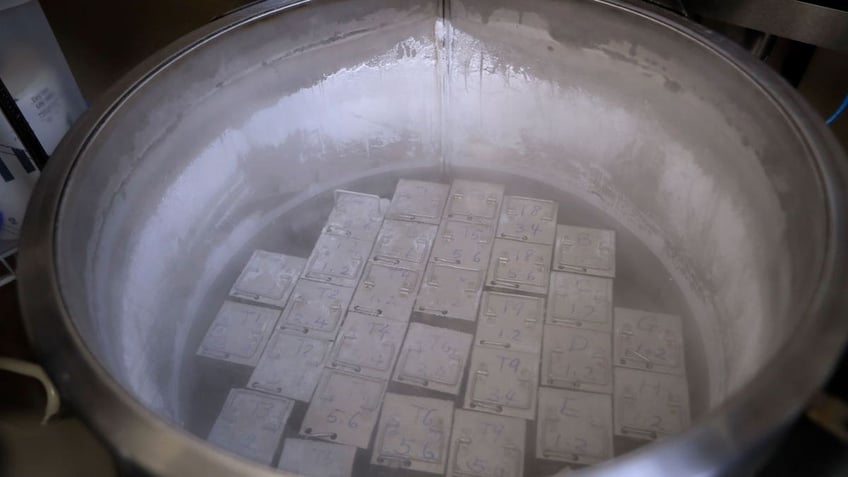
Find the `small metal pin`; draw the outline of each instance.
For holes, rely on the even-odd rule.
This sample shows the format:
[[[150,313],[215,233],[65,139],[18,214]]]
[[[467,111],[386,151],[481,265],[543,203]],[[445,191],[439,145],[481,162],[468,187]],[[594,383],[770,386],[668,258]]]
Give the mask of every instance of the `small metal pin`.
[[[472,400],[469,407],[476,408],[480,408],[489,409],[499,413],[503,412],[503,406],[499,405],[486,403],[481,401]]]
[[[398,374],[398,379],[405,381],[418,383],[422,385],[423,386],[428,386],[429,384],[429,380],[421,378],[415,377],[410,376],[402,374]]]
[[[426,312],[438,313],[439,314],[446,315],[448,314],[448,310],[444,310],[440,309],[427,307],[423,306],[419,306],[418,309],[419,311]]]
[[[373,316],[381,316],[383,312],[381,309],[364,307],[359,305],[354,305],[352,309],[356,312]]]
[[[500,235],[501,238],[508,239],[523,241],[525,241],[529,240],[529,237],[525,235],[518,235],[502,233]]]
[[[341,227],[333,225],[326,225],[325,232],[332,235],[339,235],[348,237],[352,235],[352,232]]]
[[[278,387],[268,387],[256,382],[253,382],[249,384],[251,388],[261,390],[266,392],[275,393],[280,393],[282,392],[282,388]]]
[[[377,463],[397,462],[404,467],[410,467],[412,464],[411,460],[403,458],[392,456],[382,455],[382,454],[377,457]]]
[[[396,265],[400,263],[400,260],[395,258],[387,257],[379,255],[375,255],[373,258],[374,261],[379,262],[387,263]]]
[[[516,283],[512,283],[502,280],[498,279],[494,279],[490,281],[490,285],[495,285],[504,286],[512,288],[518,289],[522,286],[521,285]]]
[[[278,327],[280,328],[278,329],[285,330],[289,329],[294,330],[296,330],[306,335],[309,331],[309,329],[305,327],[299,326],[290,326],[282,325]]]
[[[625,355],[634,355],[639,358],[643,360],[647,363],[652,363],[652,362],[649,358],[638,352],[634,350],[629,350],[629,349],[625,351]]]
[[[314,438],[328,438],[332,440],[336,440],[338,436],[337,433],[332,432],[318,433],[312,433],[312,428],[308,428],[304,430],[304,434],[306,434]]]
[[[582,326],[582,322],[575,320],[557,318],[553,318],[550,320],[554,323],[569,325],[574,326]]]
[[[497,346],[505,348],[509,348],[511,347],[511,343],[507,342],[502,342],[490,340],[481,340],[478,342],[482,345],[488,345]]]
[[[436,262],[443,263],[448,263],[458,265],[462,264],[461,263],[461,261],[457,259],[447,259],[439,257],[434,257],[434,261]]]
[[[656,439],[659,435],[655,432],[636,428],[629,426],[622,426],[621,430],[623,434],[637,435],[641,435],[646,436],[652,439]]]
[[[356,365],[344,363],[339,361],[332,361],[332,366],[335,367],[339,367],[343,368],[350,369],[356,372],[361,372],[361,367]]]
[[[554,384],[558,382],[578,388],[582,385],[579,381],[567,379],[559,378],[549,372],[548,377],[548,384]]]

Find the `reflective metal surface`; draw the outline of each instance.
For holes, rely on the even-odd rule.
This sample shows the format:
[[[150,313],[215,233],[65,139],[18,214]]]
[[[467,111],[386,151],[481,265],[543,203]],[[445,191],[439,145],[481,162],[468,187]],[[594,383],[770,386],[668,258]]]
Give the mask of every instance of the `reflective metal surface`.
[[[616,230],[616,250],[645,249],[616,264],[616,293],[628,302],[671,300],[671,288],[680,288],[687,315],[687,365],[700,376],[690,387],[695,425],[682,434],[586,471],[619,475],[695,475],[724,471],[786,424],[825,377],[845,338],[846,243],[844,155],[816,117],[781,80],[725,41],[696,26],[648,10],[608,1],[376,1],[317,2],[292,8],[276,1],[248,8],[192,34],[138,68],[83,118],[61,145],[33,197],[24,232],[20,275],[24,312],[44,362],[63,395],[127,459],[155,475],[270,475],[272,471],[230,456],[183,431],[191,401],[184,353],[194,351],[215,312],[207,297],[225,295],[252,251],[286,238],[301,257],[308,255],[323,223],[336,187],[386,195],[381,178],[479,170],[557,191]],[[655,259],[668,271],[666,282],[649,283],[645,297],[617,287]],[[469,422],[469,443],[453,435],[450,445],[464,452],[487,452]],[[500,453],[501,465],[515,465],[508,450]]]
[[[848,50],[848,5],[837,0],[734,0],[730,1],[720,0],[685,0],[685,4],[689,12],[781,36],[803,42],[832,49]]]

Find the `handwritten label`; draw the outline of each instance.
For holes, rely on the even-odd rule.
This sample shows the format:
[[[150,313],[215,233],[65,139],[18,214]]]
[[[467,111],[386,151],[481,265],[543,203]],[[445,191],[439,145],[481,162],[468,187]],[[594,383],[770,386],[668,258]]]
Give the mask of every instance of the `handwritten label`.
[[[297,279],[301,273],[306,262],[304,259],[256,249],[230,291],[230,296],[276,307],[283,308],[288,300]]]
[[[347,287],[355,287],[362,273],[365,262],[372,247],[372,242],[324,233],[320,235],[307,264],[303,277],[307,279],[325,282]]]
[[[501,477],[521,477],[524,471],[524,462],[526,423],[522,419],[481,413],[457,409],[454,415],[454,422],[451,437],[451,452],[448,467],[448,474],[452,476]]]
[[[284,311],[278,327],[286,330],[287,333],[303,334],[310,337],[331,340],[335,339],[343,317],[353,294],[353,289],[335,285],[305,280],[298,280],[289,303]]]
[[[348,372],[386,379],[388,379],[394,366],[408,323],[350,312],[347,316],[334,345],[329,363],[331,367],[342,369]]]
[[[569,271],[599,276],[615,277],[615,236],[614,231],[563,225],[557,225],[556,252],[554,259],[555,269],[561,271]]]
[[[551,287],[546,322],[550,324],[578,327],[608,332],[612,330],[613,290],[613,279],[563,272],[551,272]]]
[[[370,377],[352,375],[335,370],[325,368],[322,374],[314,397],[309,405],[300,430],[301,435],[354,446],[365,449],[369,446],[369,442],[373,429],[376,424],[379,409],[386,386],[386,381]]]
[[[427,261],[438,227],[434,225],[396,220],[385,220],[379,233],[370,260],[383,263],[420,269],[424,267]]]
[[[401,179],[398,183],[388,211],[386,215],[387,219],[407,220],[438,225],[448,196],[449,186],[445,184]]]
[[[316,441],[288,438],[284,442],[283,452],[278,463],[278,469],[299,475],[330,477],[351,477],[356,451],[356,447]]]
[[[465,396],[464,408],[529,419],[533,419],[536,407],[536,396],[539,374],[539,356],[534,354],[475,347],[472,354],[471,363],[468,380],[468,390]]]
[[[612,354],[610,333],[576,328],[547,326],[543,341],[542,379],[547,386],[608,393],[612,393]]]
[[[211,358],[249,366],[256,366],[260,358],[261,353],[273,330],[274,325],[280,315],[280,310],[230,301],[225,301],[204,338],[198,351],[198,355]]]
[[[494,226],[486,224],[479,224],[462,221],[446,220],[441,223],[432,254],[431,261],[438,263],[454,265],[466,268],[482,270],[488,267],[494,235]]]
[[[369,263],[352,299],[350,311],[402,321],[409,321],[417,294],[423,272],[399,267],[383,265],[378,263]]]
[[[261,464],[270,465],[272,459],[294,405],[294,401],[257,392],[241,389],[233,389],[229,393],[221,412],[213,426],[207,440],[232,452]]]
[[[612,398],[608,395],[555,389],[540,387],[536,453],[536,458],[579,464],[591,464],[598,463],[613,457]]]
[[[422,313],[441,317],[461,319],[469,321],[475,321],[483,285],[483,273],[480,271],[445,265],[430,263],[425,273],[425,278],[416,301],[415,310]]]
[[[550,246],[537,244],[519,242],[511,240],[495,239],[487,277],[487,286],[508,291],[523,291],[532,293],[545,294],[548,288],[552,250]]]
[[[448,442],[452,423],[453,405],[452,401],[387,393],[383,404],[371,463],[379,465],[442,474],[444,471],[448,455]]]
[[[500,207],[503,200],[504,190],[503,185],[463,180],[454,180],[450,190],[446,212],[446,218],[459,219],[483,223],[493,223],[499,215]]]
[[[615,360],[618,365],[639,369],[676,374],[685,374],[683,348],[682,323],[678,316],[621,308],[615,308]]]
[[[616,434],[637,439],[652,440],[682,432],[689,424],[689,401],[687,384],[685,377],[616,367],[614,371],[615,377],[614,403],[615,407],[615,430]]]
[[[505,205],[501,212],[497,233],[498,238],[550,245],[554,244],[556,229],[558,206],[555,202],[537,199],[513,196],[506,196]]]
[[[472,335],[444,328],[435,327],[418,323],[411,323],[393,379],[399,382],[457,395],[472,342]]]
[[[248,387],[257,390],[295,399],[301,401],[309,401],[315,389],[326,357],[330,349],[331,342],[321,340],[285,334],[277,330],[272,336],[268,343],[256,368],[250,378]]]
[[[539,353],[541,348],[545,302],[544,298],[493,292],[484,292],[478,322],[475,344],[479,346],[535,353]]]

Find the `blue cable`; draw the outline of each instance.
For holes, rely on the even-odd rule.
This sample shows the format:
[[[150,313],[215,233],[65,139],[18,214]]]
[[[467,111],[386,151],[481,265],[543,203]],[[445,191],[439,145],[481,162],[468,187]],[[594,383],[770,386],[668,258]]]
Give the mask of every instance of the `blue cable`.
[[[835,121],[848,106],[848,95],[846,95],[842,102],[833,114],[825,121],[828,126]]]

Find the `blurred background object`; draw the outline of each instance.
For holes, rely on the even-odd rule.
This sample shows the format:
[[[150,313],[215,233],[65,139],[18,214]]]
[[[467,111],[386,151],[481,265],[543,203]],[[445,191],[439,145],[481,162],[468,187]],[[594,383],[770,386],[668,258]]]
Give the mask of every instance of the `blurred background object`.
[[[41,8],[36,0],[1,0],[0,5],[0,107],[3,113],[0,117],[0,260],[5,260],[12,252],[16,244],[30,192],[38,176],[38,171],[69,128],[85,109],[86,105]],[[11,278],[8,265],[3,262],[0,266],[0,285]]]

